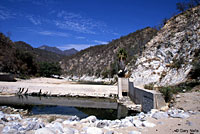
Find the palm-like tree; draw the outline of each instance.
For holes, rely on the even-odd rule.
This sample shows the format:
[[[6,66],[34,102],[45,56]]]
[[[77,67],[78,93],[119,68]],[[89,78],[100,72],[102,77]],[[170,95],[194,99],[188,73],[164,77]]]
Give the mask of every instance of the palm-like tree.
[[[119,60],[120,64],[119,65],[121,71],[122,69],[122,75],[120,76],[124,77],[125,73],[124,68],[125,70],[125,61],[127,57],[127,53],[124,48],[120,48],[118,51],[117,56]]]
[[[120,48],[118,51],[117,55],[120,61],[125,61],[127,57],[127,54],[124,48]]]

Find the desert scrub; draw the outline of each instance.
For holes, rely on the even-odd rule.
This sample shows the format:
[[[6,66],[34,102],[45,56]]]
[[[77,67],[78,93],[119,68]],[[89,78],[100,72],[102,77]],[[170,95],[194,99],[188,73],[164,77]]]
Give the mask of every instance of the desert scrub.
[[[48,119],[49,124],[50,123],[56,120],[56,117],[54,116],[50,116]]]
[[[144,87],[145,89],[154,90],[154,83],[149,83],[151,84],[145,84]]]
[[[198,85],[200,85],[200,81],[194,80],[190,81],[188,81],[184,83],[183,83],[173,86],[160,87],[159,90],[163,95],[166,102],[168,102],[173,98],[173,94],[177,94],[178,93],[191,91],[193,88],[194,87]]]

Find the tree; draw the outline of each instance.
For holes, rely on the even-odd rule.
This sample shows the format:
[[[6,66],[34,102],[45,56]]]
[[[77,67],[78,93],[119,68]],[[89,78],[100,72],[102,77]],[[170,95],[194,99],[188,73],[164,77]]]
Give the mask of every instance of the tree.
[[[187,8],[185,3],[176,3],[176,7],[178,11],[182,12],[186,10]]]
[[[60,64],[53,63],[43,62],[39,64],[39,67],[38,72],[40,76],[51,77],[53,75],[61,75],[61,69],[59,65]]]
[[[200,0],[189,0],[191,1],[187,2],[176,3],[176,7],[178,11],[182,12],[190,8],[192,8],[196,6],[200,5]]]
[[[124,77],[125,75],[125,62],[127,57],[127,53],[124,48],[120,48],[118,51],[117,55],[119,62],[119,67],[121,71],[118,75],[120,77]]]

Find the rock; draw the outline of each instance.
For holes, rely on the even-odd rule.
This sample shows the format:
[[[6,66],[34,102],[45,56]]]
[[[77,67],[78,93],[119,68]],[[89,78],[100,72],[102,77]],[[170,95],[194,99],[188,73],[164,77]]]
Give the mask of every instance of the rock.
[[[15,120],[19,120],[17,119],[21,120],[22,118],[20,114],[6,114],[6,116],[7,120],[11,121]]]
[[[0,119],[5,118],[5,116],[3,112],[1,110],[0,112]]]
[[[3,134],[17,134],[18,132],[18,130],[14,129],[13,128],[9,126],[5,126],[2,131]]]
[[[74,129],[70,128],[64,128],[63,131],[65,134],[74,134],[75,133]],[[77,129],[77,131],[78,131],[78,130]]]
[[[93,123],[98,119],[94,116],[90,116],[86,118],[90,123]]]
[[[142,112],[137,115],[139,119],[139,120],[144,121],[146,120],[146,115]]]
[[[141,134],[141,132],[137,131],[131,131],[127,134]]]
[[[191,116],[189,114],[185,112],[186,113],[182,113],[170,114],[171,117],[176,118],[183,118],[181,119],[189,118]]]
[[[108,131],[104,134],[115,134],[115,132],[113,131]]]
[[[65,120],[59,118],[54,121],[56,122],[60,122],[60,123],[64,121]]]
[[[176,98],[181,98],[181,96],[180,95],[176,95]]]
[[[73,125],[78,123],[78,121],[72,121],[66,120],[62,123],[65,125],[68,124]]]
[[[1,110],[0,112],[0,115],[4,114]]]
[[[153,123],[147,122],[149,121],[144,121],[143,123],[142,121],[142,126],[147,127],[154,127],[157,126]]]
[[[133,122],[131,123],[133,123],[135,127],[140,127],[142,124],[143,123],[139,120],[133,120]]]
[[[7,122],[9,121],[5,118],[1,118],[2,121]]]
[[[129,127],[134,125],[127,119],[123,119],[122,118],[120,127]]]
[[[190,117],[189,113],[185,112],[183,111],[185,110],[176,109],[174,110],[168,110],[168,115],[169,113],[170,117],[177,118],[182,118],[182,119]]]
[[[192,122],[191,122],[187,120],[186,123],[188,126],[192,126]]]
[[[103,127],[109,126],[109,123],[105,120],[101,121],[98,121],[96,127],[101,128],[105,128]]]
[[[109,124],[109,126],[115,128],[120,126],[121,122],[121,121],[117,119],[118,120],[111,121]]]
[[[162,111],[167,111],[169,108],[169,106],[164,106],[159,109]]]
[[[43,127],[45,128],[41,128],[35,131],[35,134],[56,134],[56,132],[55,132],[49,128]]]
[[[168,118],[169,117],[167,113],[165,112],[157,112],[153,114],[152,117],[153,118],[157,119]]]
[[[103,132],[100,128],[94,127],[88,127],[86,131],[86,134],[103,134]]]
[[[30,122],[27,122],[27,124],[25,128],[23,129],[27,131],[33,130],[37,130],[37,129],[45,127],[46,126],[42,123],[38,122],[33,121],[35,122],[28,121]]]
[[[164,123],[160,121],[161,122],[156,123],[159,124],[163,125]]]
[[[12,128],[17,130],[21,127],[23,126],[17,122],[13,122],[12,127],[11,125]]]
[[[126,119],[130,121],[131,123],[134,119],[133,116],[129,116],[124,119]]]
[[[80,120],[80,123],[89,123],[87,122],[92,123],[93,123],[98,119],[94,116],[90,116],[84,119]]]
[[[52,124],[53,130],[57,133],[63,133],[63,125],[61,123],[57,122],[56,122]]]
[[[68,119],[70,121],[80,121],[80,118],[76,116],[73,116]]]

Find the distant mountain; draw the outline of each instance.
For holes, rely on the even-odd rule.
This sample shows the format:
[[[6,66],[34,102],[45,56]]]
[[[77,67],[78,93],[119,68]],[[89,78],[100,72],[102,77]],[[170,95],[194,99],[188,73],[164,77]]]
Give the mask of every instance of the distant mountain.
[[[60,54],[58,54],[55,52],[51,52],[44,49],[34,48],[30,45],[22,41],[17,41],[19,42],[14,42],[16,48],[22,51],[31,53],[31,54],[35,56],[37,61],[40,62],[58,62],[63,59],[64,56]]]
[[[68,50],[65,50],[63,51],[55,47],[52,47],[45,45],[38,47],[38,49],[46,50],[47,51],[56,53],[62,55],[69,56],[77,53],[79,51],[73,48]]]
[[[73,48],[71,49],[65,50],[63,51],[64,55],[69,56],[77,53],[79,51]]]

